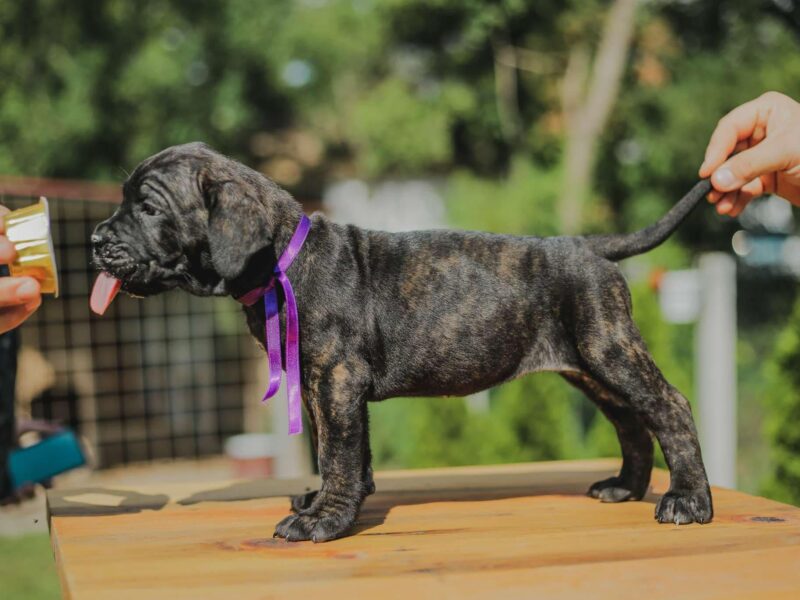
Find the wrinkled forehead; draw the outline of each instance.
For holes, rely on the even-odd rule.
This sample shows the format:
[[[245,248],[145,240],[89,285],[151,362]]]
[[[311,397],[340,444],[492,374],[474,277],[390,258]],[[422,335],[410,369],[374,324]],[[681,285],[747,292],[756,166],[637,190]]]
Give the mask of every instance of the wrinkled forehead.
[[[146,196],[153,196],[170,205],[183,204],[199,197],[200,193],[199,175],[203,166],[208,161],[207,157],[175,152],[168,149],[143,161],[123,184],[123,196],[125,202],[134,202]]]

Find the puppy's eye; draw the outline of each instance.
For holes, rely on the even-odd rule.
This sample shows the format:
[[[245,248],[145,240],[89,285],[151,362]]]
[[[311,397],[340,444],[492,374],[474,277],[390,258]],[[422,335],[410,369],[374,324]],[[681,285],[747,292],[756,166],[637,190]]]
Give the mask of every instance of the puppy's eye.
[[[143,202],[141,205],[141,209],[144,214],[151,216],[155,216],[160,214],[160,210],[155,206],[149,202]]]

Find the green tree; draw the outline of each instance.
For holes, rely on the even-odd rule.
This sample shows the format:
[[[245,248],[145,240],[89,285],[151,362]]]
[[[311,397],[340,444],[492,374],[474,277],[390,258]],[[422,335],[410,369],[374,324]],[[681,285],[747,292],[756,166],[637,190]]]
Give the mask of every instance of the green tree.
[[[766,430],[771,444],[773,455],[770,477],[764,486],[764,492],[777,499],[800,505],[800,367],[800,301],[798,301],[788,323],[778,338],[774,354],[767,366],[768,374],[771,384],[769,391],[769,411]]]

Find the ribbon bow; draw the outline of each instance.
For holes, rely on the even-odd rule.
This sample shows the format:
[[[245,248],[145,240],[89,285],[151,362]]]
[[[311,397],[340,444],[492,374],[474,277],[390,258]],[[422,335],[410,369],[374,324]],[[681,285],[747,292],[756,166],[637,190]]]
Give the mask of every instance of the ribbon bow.
[[[289,428],[289,435],[302,433],[300,365],[299,352],[299,329],[297,305],[292,286],[285,273],[302,248],[311,225],[310,220],[303,215],[288,245],[279,258],[273,276],[266,285],[252,290],[236,300],[247,306],[251,306],[263,297],[266,319],[265,334],[269,368],[269,384],[262,403],[274,396],[280,386],[282,365],[280,347],[280,323],[277,299],[276,282],[281,285],[284,294],[286,310],[286,363]]]

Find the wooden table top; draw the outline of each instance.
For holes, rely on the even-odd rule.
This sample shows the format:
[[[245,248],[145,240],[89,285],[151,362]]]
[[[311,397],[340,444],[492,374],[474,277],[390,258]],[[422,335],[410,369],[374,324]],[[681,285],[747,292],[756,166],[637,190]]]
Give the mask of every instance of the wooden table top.
[[[694,598],[800,598],[800,509],[730,490],[714,489],[715,521],[707,525],[659,525],[653,517],[655,499],[667,488],[668,476],[662,470],[654,472],[653,491],[644,501],[606,505],[582,495],[591,483],[616,472],[618,460],[595,460],[388,472],[376,474],[378,493],[367,500],[354,535],[328,543],[292,542],[271,538],[274,525],[288,513],[287,494],[301,492],[317,483],[313,480],[238,482],[220,485],[169,484],[131,489],[92,488],[48,492],[52,542],[65,597],[83,599],[191,599],[312,598],[471,598],[476,597],[543,598],[685,599]]]

